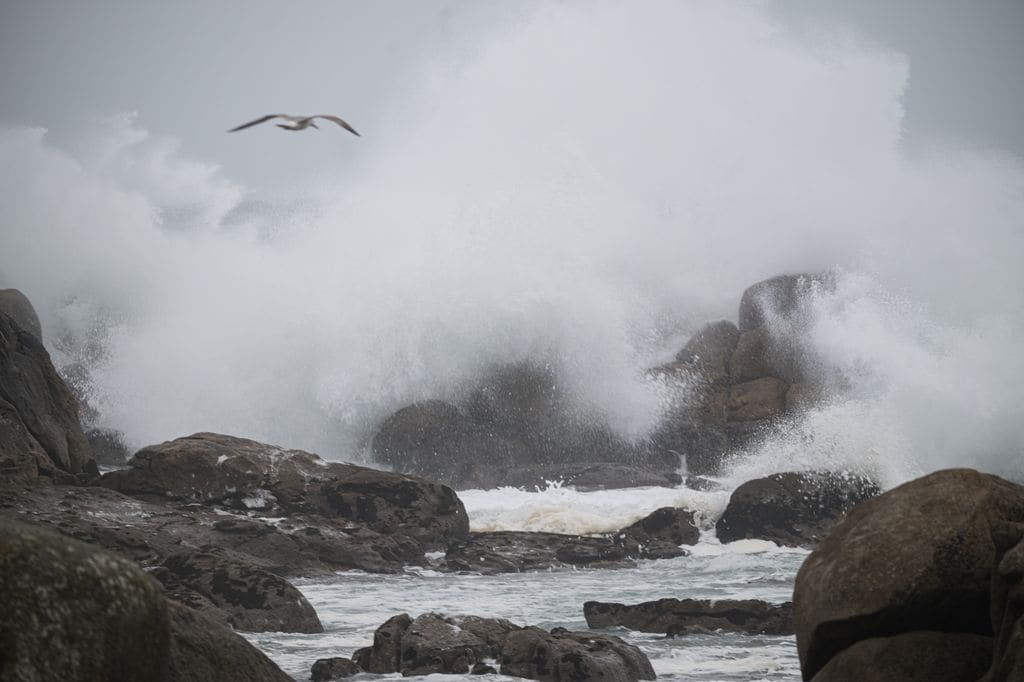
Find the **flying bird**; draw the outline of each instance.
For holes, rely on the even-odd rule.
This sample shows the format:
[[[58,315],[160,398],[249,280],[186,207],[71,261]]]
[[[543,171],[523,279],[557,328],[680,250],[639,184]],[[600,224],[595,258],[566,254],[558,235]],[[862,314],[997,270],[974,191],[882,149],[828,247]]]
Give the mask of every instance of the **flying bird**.
[[[274,124],[283,129],[294,131],[299,131],[311,127],[320,129],[313,120],[319,118],[333,122],[355,135],[360,136],[358,132],[345,121],[339,117],[331,115],[296,116],[284,114],[270,114],[261,117],[228,130],[228,132],[234,132],[254,126],[276,118],[284,119],[288,123],[280,123]]]

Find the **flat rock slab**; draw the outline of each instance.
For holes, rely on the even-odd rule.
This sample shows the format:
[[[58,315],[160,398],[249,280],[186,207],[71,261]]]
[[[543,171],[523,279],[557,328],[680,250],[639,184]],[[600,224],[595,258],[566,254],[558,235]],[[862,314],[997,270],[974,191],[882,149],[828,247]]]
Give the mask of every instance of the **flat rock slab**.
[[[672,636],[721,631],[751,634],[786,635],[793,634],[791,603],[773,604],[759,600],[703,600],[666,598],[659,600],[630,605],[589,601],[584,604],[584,614],[589,627],[600,628],[619,626],[643,632],[663,633]]]

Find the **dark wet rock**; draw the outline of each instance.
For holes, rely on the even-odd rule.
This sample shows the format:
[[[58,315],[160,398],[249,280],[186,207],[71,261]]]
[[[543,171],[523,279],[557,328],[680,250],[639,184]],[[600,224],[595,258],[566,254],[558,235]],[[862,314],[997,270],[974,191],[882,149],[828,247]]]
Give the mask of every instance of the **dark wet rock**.
[[[854,507],[806,559],[797,576],[794,592],[794,625],[804,679],[814,678],[845,650],[867,640],[888,639],[918,631],[994,637],[994,663],[986,680],[1009,680],[1020,671],[1018,650],[1010,642],[1020,642],[1020,572],[1024,572],[1014,551],[1024,537],[1024,488],[1000,478],[967,469],[943,470],[905,484]],[[891,652],[904,648],[894,641]],[[886,643],[872,644],[882,650]]]
[[[322,632],[323,628],[314,609],[300,592],[283,578],[245,563],[229,553],[215,548],[204,551],[187,550],[168,556],[154,573],[176,599],[202,611],[209,602],[218,614],[226,615],[228,623],[237,630],[256,632],[268,631],[310,633]]]
[[[522,628],[506,620],[466,616],[448,616],[429,612],[412,620],[407,613],[392,617],[375,632],[373,646],[357,650],[352,658],[361,670],[378,674],[399,672],[404,676],[440,673],[455,674],[486,674],[495,672],[489,661],[501,660],[500,674],[542,680],[589,680],[593,679],[626,680],[655,679],[649,660],[640,650],[615,637],[585,633],[572,633],[559,628],[549,632],[533,627]]]
[[[88,443],[81,429],[75,400],[67,386],[57,373],[47,352],[37,337],[23,328],[10,316],[0,312],[0,482],[29,481],[41,476],[56,482],[76,483],[96,473]]]
[[[730,542],[742,539],[764,539],[785,546],[814,547],[853,506],[880,493],[878,486],[867,478],[858,475],[823,472],[790,472],[776,474],[744,483],[733,492],[728,505],[716,525],[719,541]]]
[[[359,668],[369,673],[381,674],[398,672],[402,664],[402,636],[413,622],[408,613],[402,613],[387,619],[373,634],[373,645],[356,650],[352,655],[352,659]]]
[[[730,363],[739,338],[739,332],[735,324],[729,321],[723,320],[707,325],[695,334],[675,357],[676,362],[691,366],[703,380],[716,383],[727,380],[730,374]]]
[[[672,481],[678,467],[678,457],[645,443],[630,443],[615,435],[598,416],[579,410],[561,387],[552,370],[523,363],[497,368],[485,377],[469,397],[465,413],[449,403],[434,400],[421,402],[402,408],[386,419],[371,443],[375,457],[398,471],[428,477],[460,489],[543,484],[544,480],[575,478],[581,486],[603,487],[656,484]],[[606,475],[598,469],[580,471],[580,465],[605,466],[609,463],[632,468],[633,472],[616,484],[614,475]]]
[[[915,631],[882,638],[862,640],[838,653],[813,677],[813,682],[932,682],[939,680],[946,682],[975,682],[987,671],[992,655],[992,639],[983,635],[927,631]]]
[[[678,546],[658,541],[651,542],[650,546],[628,545],[615,537],[594,537],[548,533],[512,531],[471,533],[469,540],[452,543],[446,555],[444,566],[447,570],[482,573],[486,575],[565,567],[616,568],[635,566],[635,559],[672,558],[686,554]]]
[[[495,656],[497,652],[476,634],[460,627],[451,620],[440,615],[431,613],[422,615],[413,620],[401,636],[400,671],[404,676],[436,674],[468,674],[475,665]]]
[[[297,450],[287,450],[246,439],[211,433],[202,433],[142,449],[129,461],[129,468],[104,474],[99,484],[144,499],[195,502],[210,506],[268,516],[302,514],[344,520],[381,533],[407,535],[429,548],[441,548],[451,539],[467,536],[468,519],[463,505],[451,489],[433,481],[342,463],[327,463],[316,455]]]
[[[215,619],[170,600],[168,604],[172,637],[167,679],[171,682],[193,682],[199,680],[216,680],[220,682],[289,682],[293,679],[281,670],[274,662],[248,642]],[[139,680],[153,678],[140,676]]]
[[[694,512],[680,508],[665,507],[658,509],[639,521],[621,530],[615,536],[616,540],[625,547],[630,556],[639,556],[642,552],[641,547],[650,547],[660,543],[665,543],[678,549],[679,545],[694,545],[699,541],[700,532],[694,522]]]
[[[739,632],[748,634],[793,635],[791,603],[773,604],[759,600],[703,600],[667,598],[633,605],[589,601],[584,604],[584,613],[588,626],[592,628],[602,628],[620,626],[643,632],[663,633],[674,636],[717,631]]]
[[[30,333],[42,344],[43,339],[41,325],[37,314],[29,299],[18,289],[0,289],[0,314],[5,314],[11,317],[20,328]]]
[[[160,586],[133,563],[45,529],[4,520],[0,522],[0,603],[5,611],[0,621],[0,675],[6,680],[101,680],[108,681],[166,680],[172,638],[167,608]]]
[[[549,632],[533,626],[510,632],[501,655],[500,674],[551,682],[598,680],[613,680],[625,682],[656,679],[650,662],[640,649],[615,636],[571,632],[558,627]]]
[[[311,680],[314,682],[327,682],[333,680],[344,679],[358,674],[360,671],[359,667],[350,659],[341,657],[333,657],[331,658],[319,659],[315,661],[311,669]]]

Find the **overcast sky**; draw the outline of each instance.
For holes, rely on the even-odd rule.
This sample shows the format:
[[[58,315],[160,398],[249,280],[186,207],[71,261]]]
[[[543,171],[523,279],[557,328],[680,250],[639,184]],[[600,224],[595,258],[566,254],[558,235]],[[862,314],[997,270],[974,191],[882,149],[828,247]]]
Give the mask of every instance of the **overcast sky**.
[[[518,20],[519,4],[446,0],[307,0],[297,3],[257,0],[242,3],[211,0],[146,1],[142,0],[0,0],[0,123],[43,125],[58,139],[99,116],[133,110],[144,129],[179,139],[186,154],[224,166],[229,176],[251,184],[271,183],[319,164],[334,164],[338,159],[308,152],[325,141],[304,133],[300,140],[271,129],[227,136],[226,129],[267,112],[337,112],[363,133],[363,140],[333,138],[339,155],[367,154],[410,94],[408,73],[425,57],[447,46],[453,34],[479,30],[477,26]],[[963,140],[1024,155],[1024,0],[780,0],[769,5],[788,29],[800,34],[838,23],[848,25],[880,44],[909,56],[912,76],[906,102],[907,147],[911,152],[938,139]]]

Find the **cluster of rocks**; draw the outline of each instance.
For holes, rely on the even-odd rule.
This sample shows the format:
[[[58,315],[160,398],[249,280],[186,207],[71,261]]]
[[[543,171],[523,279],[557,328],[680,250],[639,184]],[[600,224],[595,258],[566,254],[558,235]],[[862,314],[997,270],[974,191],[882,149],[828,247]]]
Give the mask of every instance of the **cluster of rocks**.
[[[340,679],[361,672],[382,674],[399,672],[404,676],[436,674],[480,674],[495,673],[550,682],[569,680],[619,680],[626,682],[656,679],[648,657],[636,647],[615,636],[585,632],[573,632],[560,628],[547,631],[537,627],[515,625],[506,620],[468,616],[449,617],[434,613],[427,613],[413,619],[406,613],[389,618],[375,633],[372,646],[357,650],[351,659],[340,658],[322,659],[314,664],[312,674],[314,680]]]

